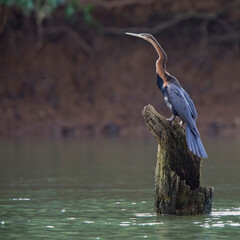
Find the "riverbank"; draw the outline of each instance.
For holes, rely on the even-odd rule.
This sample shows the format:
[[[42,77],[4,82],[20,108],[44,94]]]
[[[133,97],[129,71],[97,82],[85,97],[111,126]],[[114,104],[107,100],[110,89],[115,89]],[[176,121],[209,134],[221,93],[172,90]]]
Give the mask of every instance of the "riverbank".
[[[130,26],[136,28],[132,18],[127,22],[126,14],[123,16],[112,0],[113,7],[109,10],[104,4],[96,7],[92,14],[105,26],[101,28],[86,28],[82,22],[74,23],[62,19],[57,13],[43,25],[43,35],[38,34],[31,21],[23,24],[17,19],[13,20],[12,25],[0,35],[0,135],[5,136],[83,136],[118,135],[123,136],[132,135],[141,136],[147,134],[141,114],[142,109],[146,104],[151,104],[164,116],[169,117],[170,113],[166,107],[161,94],[156,85],[155,74],[155,67],[156,55],[153,48],[147,42],[124,35],[124,31]],[[203,16],[199,20],[194,17],[180,21],[171,27],[159,31],[154,34],[168,54],[167,70],[177,78],[193,99],[199,114],[198,125],[201,133],[213,135],[220,134],[239,134],[240,124],[240,109],[237,105],[240,101],[240,76],[239,39],[223,37],[229,35],[219,28],[224,27],[217,21],[207,22],[207,35],[203,35],[202,28],[207,21]],[[148,5],[149,10],[143,17],[141,13],[147,6],[140,4],[134,14],[140,18],[139,23],[147,25],[147,21],[153,25],[162,24],[171,20],[164,20],[165,15],[157,14],[161,6],[154,10],[154,5]],[[215,19],[233,20],[237,27],[236,13],[232,10],[226,14]],[[169,12],[179,17],[180,6],[174,11],[173,5],[169,5]],[[105,18],[99,13],[102,8],[108,14]],[[208,14],[212,11],[210,7],[205,7],[204,14]],[[125,4],[124,8],[130,9],[134,6]],[[149,26],[149,33],[153,29]]]

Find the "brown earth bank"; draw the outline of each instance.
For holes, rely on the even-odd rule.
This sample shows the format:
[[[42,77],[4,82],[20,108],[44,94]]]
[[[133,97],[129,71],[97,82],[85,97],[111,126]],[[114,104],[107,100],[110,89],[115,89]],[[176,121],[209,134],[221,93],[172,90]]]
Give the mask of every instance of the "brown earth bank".
[[[240,64],[239,49],[240,9],[236,1],[184,1],[169,1],[108,1],[96,2],[94,10],[92,14],[98,23],[98,27],[89,27],[83,22],[83,18],[80,13],[74,21],[64,19],[60,10],[55,13],[51,19],[44,21],[42,26],[36,27],[33,19],[25,19],[15,9],[0,36],[0,135],[5,136],[38,136],[135,135],[141,136],[149,133],[145,128],[141,114],[143,107],[148,104],[152,104],[161,114],[167,117],[171,115],[164,102],[161,94],[157,87],[155,77],[155,63],[157,56],[153,47],[147,42],[124,35],[124,31],[151,32],[168,53],[168,61],[167,68],[170,74],[174,75],[191,96],[194,101],[199,114],[198,125],[200,132],[210,134],[240,134]],[[84,1],[88,3],[94,1]]]

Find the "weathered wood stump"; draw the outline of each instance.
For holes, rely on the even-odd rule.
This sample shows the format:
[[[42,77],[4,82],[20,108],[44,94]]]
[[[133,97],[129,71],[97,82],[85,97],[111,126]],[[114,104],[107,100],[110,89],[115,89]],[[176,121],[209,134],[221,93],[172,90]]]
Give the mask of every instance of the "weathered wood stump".
[[[155,211],[159,214],[190,215],[194,215],[207,214],[211,213],[213,193],[213,187],[201,187],[200,184],[201,159],[190,152],[187,145],[185,135],[185,130],[177,123],[170,124],[165,118],[158,114],[154,108],[150,105],[144,107],[143,113],[144,120],[149,130],[156,139],[158,143],[157,161],[155,175]]]

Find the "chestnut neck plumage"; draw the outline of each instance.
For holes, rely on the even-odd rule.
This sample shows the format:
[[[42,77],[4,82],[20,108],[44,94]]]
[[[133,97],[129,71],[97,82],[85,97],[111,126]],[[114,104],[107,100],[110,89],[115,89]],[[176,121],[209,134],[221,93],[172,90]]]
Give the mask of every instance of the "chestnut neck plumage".
[[[156,71],[158,75],[162,78],[164,86],[168,84],[167,76],[169,75],[166,70],[166,68],[167,56],[165,52],[161,46],[157,41],[156,39],[152,37],[153,38],[149,39],[149,42],[153,45],[157,52],[159,57],[157,61],[156,62]]]

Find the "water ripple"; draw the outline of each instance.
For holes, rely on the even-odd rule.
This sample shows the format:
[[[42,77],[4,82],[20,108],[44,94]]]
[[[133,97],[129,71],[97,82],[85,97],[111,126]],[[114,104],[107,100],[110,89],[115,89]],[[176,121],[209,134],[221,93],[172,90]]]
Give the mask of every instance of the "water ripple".
[[[135,216],[138,217],[152,217],[156,216],[156,214],[148,213],[135,213]]]
[[[228,209],[222,210],[224,211],[220,211],[212,212],[211,216],[212,215],[213,216],[240,216],[240,208],[235,208],[232,210]]]
[[[11,198],[8,200],[17,201],[30,201],[30,198]]]

